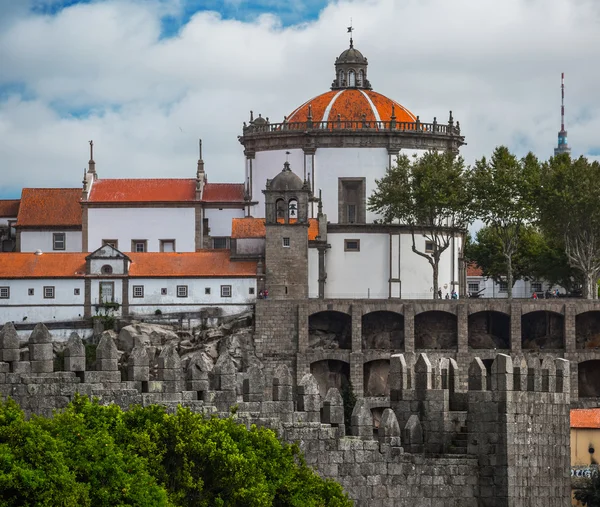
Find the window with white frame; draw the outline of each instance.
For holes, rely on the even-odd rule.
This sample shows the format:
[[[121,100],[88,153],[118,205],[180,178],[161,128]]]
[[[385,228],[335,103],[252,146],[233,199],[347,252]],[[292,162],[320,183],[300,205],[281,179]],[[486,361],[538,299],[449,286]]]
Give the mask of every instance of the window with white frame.
[[[477,293],[479,290],[479,282],[469,282],[468,285],[468,291],[471,293]]]
[[[188,286],[186,285],[178,285],[176,291],[177,289],[177,297],[182,298],[187,298],[188,296]]]
[[[0,287],[0,299],[9,299],[10,297],[10,287],[6,286],[2,286],[4,287]]]
[[[290,247],[290,238],[288,237],[284,237],[282,238],[283,242],[283,247]]]
[[[508,283],[506,282],[500,282],[499,285],[499,292],[502,293],[507,293],[508,291]]]
[[[143,298],[144,296],[144,286],[140,285],[135,285],[131,288],[133,289],[133,293],[132,293],[134,298]]]
[[[44,285],[43,290],[44,299],[54,299],[55,297],[55,287],[53,286],[45,286]]]
[[[100,282],[99,288],[100,290],[100,301],[103,303],[110,303],[114,302],[114,282]]]
[[[542,282],[532,282],[531,284],[531,288],[532,292],[542,292]]]
[[[230,285],[221,285],[221,297],[231,297],[232,295],[232,286]]]
[[[140,253],[147,252],[147,240],[132,240],[132,252]]]
[[[54,233],[53,236],[53,250],[65,250],[66,246],[66,237],[65,233]]]

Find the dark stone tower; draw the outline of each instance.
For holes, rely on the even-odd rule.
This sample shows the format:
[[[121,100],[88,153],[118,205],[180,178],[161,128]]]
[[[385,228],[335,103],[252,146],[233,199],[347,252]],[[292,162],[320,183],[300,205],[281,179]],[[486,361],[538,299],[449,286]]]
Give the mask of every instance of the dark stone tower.
[[[267,180],[266,189],[262,191],[265,195],[266,239],[265,263],[266,267],[266,287],[270,298],[283,299],[298,299],[308,297],[308,206],[310,194],[310,186],[291,171],[289,164],[286,160],[282,172],[271,180]]]

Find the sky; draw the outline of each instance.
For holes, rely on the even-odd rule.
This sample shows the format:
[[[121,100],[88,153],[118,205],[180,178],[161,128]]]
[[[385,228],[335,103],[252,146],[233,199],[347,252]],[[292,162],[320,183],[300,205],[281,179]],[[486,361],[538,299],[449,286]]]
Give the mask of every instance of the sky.
[[[334,77],[334,59],[348,46],[347,27],[353,19],[355,46],[369,59],[369,78],[374,90],[398,101],[425,121],[446,121],[451,109],[469,143],[461,151],[469,165],[503,143],[520,156],[532,151],[542,159],[551,157],[560,125],[560,73],[566,73],[566,118],[573,155],[600,158],[600,100],[597,89],[600,78],[600,1],[589,0],[261,0],[0,0],[0,198],[18,198],[23,187],[79,187],[89,156],[89,140],[94,140],[94,157],[99,178],[138,177],[195,177],[198,139],[203,139],[203,157],[210,182],[243,182],[244,156],[237,138],[252,109],[276,123],[308,99],[328,90]]]

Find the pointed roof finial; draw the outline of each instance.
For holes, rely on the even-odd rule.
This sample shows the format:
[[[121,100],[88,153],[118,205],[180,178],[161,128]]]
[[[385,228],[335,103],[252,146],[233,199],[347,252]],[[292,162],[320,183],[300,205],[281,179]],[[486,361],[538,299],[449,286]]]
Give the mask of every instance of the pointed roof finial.
[[[250,122],[253,122],[254,121],[254,117],[252,109],[250,112]]]
[[[350,48],[353,48],[353,42],[352,33],[354,30],[353,26],[352,25],[352,17],[351,19],[350,25],[351,26],[347,27],[347,32],[350,33]]]
[[[202,141],[203,140],[199,139],[199,160],[202,160]]]
[[[93,140],[91,140],[89,141],[90,147],[90,161],[93,161]]]
[[[319,189],[318,208],[318,216],[322,216],[323,214],[322,192],[322,191],[323,190]]]

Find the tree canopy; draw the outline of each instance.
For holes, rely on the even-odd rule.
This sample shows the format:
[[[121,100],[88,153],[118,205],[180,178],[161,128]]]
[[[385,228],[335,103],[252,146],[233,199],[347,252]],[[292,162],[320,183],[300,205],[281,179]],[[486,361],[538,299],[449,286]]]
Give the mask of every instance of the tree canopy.
[[[563,246],[570,265],[581,273],[583,280],[583,295],[587,298],[597,298],[597,282],[600,271],[600,165],[597,161],[591,162],[583,157],[572,160],[568,154],[562,154],[552,158],[543,165],[541,173],[541,184],[538,196],[538,204],[540,212],[540,225],[547,235]]]
[[[154,406],[123,411],[116,405],[103,406],[84,397],[78,397],[64,410],[52,418],[34,417],[27,421],[18,405],[10,399],[0,404],[0,506],[190,506],[313,506],[345,507],[352,505],[339,484],[319,477],[304,461],[298,447],[280,442],[273,431],[253,426],[249,429],[230,418],[207,417],[181,407],[173,414],[167,413],[164,407]]]
[[[412,234],[412,251],[427,260],[432,268],[433,276],[433,296],[437,297],[439,265],[441,254],[450,246],[452,237],[464,230],[473,216],[471,193],[469,191],[469,175],[465,168],[463,159],[450,152],[439,153],[432,151],[424,154],[420,157],[399,156],[395,166],[387,169],[383,178],[376,181],[377,188],[369,198],[369,210],[378,213],[386,223],[398,223],[408,225]],[[427,250],[426,243],[418,244],[415,238],[416,233],[422,234],[426,242],[430,242],[433,248]]]
[[[513,258],[519,248],[519,242],[522,236],[521,229],[535,219],[537,212],[535,197],[539,179],[539,162],[531,152],[521,161],[504,146],[496,148],[489,161],[485,157],[475,163],[471,180],[477,217],[490,229],[489,235],[494,237],[498,251],[504,258],[504,270],[508,287],[508,297],[512,298],[512,288],[514,284],[515,267],[513,265]]]

